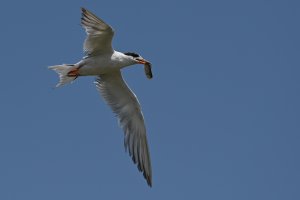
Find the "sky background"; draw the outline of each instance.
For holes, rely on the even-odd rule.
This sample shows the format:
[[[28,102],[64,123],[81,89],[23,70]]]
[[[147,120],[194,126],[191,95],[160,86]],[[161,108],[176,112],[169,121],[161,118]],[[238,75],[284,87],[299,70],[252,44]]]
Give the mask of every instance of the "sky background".
[[[300,121],[300,57],[299,1],[268,1],[264,0],[242,1],[238,0],[166,1],[155,0],[147,1],[86,1],[82,0],[64,1],[59,0],[43,1],[4,1],[0,3],[1,38],[0,121],[0,200],[54,200],[145,199],[161,199],[250,200],[283,199],[300,200]],[[80,6],[87,8],[115,28],[114,48],[120,51],[135,51],[152,62],[154,78],[148,81],[140,64],[123,70],[126,81],[138,97],[146,120],[153,172],[153,188],[149,188],[145,181],[124,150],[122,130],[118,126],[114,115],[95,89],[92,77],[79,78],[74,83],[58,89],[53,89],[59,78],[55,73],[46,68],[51,65],[77,62],[83,57],[82,44],[86,34],[80,25]]]

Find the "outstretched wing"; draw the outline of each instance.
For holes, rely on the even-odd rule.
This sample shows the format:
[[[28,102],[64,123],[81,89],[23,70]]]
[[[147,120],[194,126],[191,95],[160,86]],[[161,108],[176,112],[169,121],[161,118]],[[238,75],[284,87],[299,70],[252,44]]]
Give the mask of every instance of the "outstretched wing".
[[[87,38],[86,38],[83,46],[84,50],[87,55],[95,55],[109,53],[113,52],[112,44],[112,40],[114,33],[112,27],[107,24],[102,20],[92,13],[84,8],[81,8],[82,13],[81,24],[85,30],[87,34]]]
[[[112,73],[100,75],[96,80],[96,86],[102,95],[104,99],[118,117],[120,125],[123,129],[125,136],[124,141],[125,149],[129,151],[129,155],[131,156],[134,163],[137,164],[138,169],[142,172],[149,186],[153,185],[152,184],[152,177],[150,157],[148,147],[146,135],[146,130],[143,115],[141,111],[140,105],[134,93],[132,92],[123,79],[120,71],[118,69]]]

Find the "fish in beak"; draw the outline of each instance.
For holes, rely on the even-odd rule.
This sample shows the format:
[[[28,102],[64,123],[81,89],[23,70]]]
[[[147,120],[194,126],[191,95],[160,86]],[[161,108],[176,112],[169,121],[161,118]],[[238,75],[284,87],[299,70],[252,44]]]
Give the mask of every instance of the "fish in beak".
[[[150,62],[142,58],[138,58],[135,60],[137,60],[139,64],[143,64],[144,66],[144,70],[146,75],[148,79],[152,79],[153,77],[151,66],[152,66]]]

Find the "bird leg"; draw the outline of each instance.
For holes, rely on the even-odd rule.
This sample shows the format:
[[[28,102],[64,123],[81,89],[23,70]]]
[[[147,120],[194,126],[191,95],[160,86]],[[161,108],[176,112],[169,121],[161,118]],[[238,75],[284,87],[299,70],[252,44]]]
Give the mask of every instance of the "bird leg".
[[[76,77],[76,79],[79,75],[79,68],[76,68],[68,72],[67,76],[72,77]]]

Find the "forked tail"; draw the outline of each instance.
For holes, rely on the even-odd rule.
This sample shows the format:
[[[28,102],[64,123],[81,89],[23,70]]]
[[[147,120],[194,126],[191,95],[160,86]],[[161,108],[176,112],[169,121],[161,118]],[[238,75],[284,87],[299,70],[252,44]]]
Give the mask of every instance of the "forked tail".
[[[58,73],[60,79],[56,86],[57,87],[64,85],[71,82],[77,78],[79,76],[75,74],[72,72],[76,72],[77,68],[77,66],[76,65],[72,65],[62,64],[64,65],[61,65],[51,66],[47,68],[54,70],[57,74]]]

